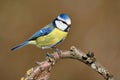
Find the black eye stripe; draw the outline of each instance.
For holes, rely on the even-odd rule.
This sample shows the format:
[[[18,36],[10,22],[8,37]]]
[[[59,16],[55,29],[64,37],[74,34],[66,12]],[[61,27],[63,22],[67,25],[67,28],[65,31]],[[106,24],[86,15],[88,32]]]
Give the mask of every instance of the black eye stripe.
[[[62,21],[62,23],[66,24],[67,26],[68,24],[66,22]]]
[[[64,21],[60,20],[56,18],[57,21],[60,21],[68,26],[70,26]]]

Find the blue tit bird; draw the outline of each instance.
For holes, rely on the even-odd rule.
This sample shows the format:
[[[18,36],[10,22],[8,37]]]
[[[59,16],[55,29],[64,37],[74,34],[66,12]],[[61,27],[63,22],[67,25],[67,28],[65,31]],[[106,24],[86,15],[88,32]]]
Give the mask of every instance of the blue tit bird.
[[[38,46],[40,48],[44,49],[48,48],[52,48],[55,49],[55,46],[60,43],[65,39],[68,34],[68,32],[70,28],[71,24],[71,20],[69,16],[67,14],[63,13],[61,14],[55,18],[52,22],[38,31],[31,36],[31,37],[21,44],[11,49],[13,51],[14,51],[20,48],[29,44],[32,44]]]

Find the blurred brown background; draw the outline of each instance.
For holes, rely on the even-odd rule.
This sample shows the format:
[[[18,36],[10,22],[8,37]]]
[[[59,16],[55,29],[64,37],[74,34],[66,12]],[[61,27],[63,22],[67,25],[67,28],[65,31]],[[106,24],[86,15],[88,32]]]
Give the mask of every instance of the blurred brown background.
[[[24,41],[28,38],[36,31],[42,27],[49,23],[57,16],[61,13],[66,13],[71,17],[72,21],[72,26],[69,35],[65,41],[60,45],[58,47],[63,50],[66,50],[70,48],[70,46],[74,45],[78,48],[85,52],[91,51],[95,52],[95,56],[96,56],[98,61],[103,65],[112,73],[115,75],[116,79],[120,80],[120,0],[57,0],[59,1],[53,0],[0,0],[0,79],[3,80],[19,80],[21,76],[23,76],[28,69],[34,66],[36,61],[42,61],[46,58],[45,57],[44,51],[40,49],[35,46],[31,46],[31,45],[24,47],[12,53],[9,49],[20,43]],[[75,60],[72,60],[68,59],[70,60],[62,60],[57,63],[52,70],[51,80],[55,79],[60,80],[104,80],[103,78],[94,71],[84,64]]]

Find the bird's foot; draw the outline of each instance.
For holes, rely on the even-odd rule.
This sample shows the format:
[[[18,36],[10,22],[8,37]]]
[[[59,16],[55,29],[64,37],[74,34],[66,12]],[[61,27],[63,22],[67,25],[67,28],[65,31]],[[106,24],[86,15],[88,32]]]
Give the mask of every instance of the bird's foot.
[[[55,63],[55,59],[53,55],[47,52],[46,55],[47,57],[45,58],[49,61],[48,62],[52,63],[53,66]]]

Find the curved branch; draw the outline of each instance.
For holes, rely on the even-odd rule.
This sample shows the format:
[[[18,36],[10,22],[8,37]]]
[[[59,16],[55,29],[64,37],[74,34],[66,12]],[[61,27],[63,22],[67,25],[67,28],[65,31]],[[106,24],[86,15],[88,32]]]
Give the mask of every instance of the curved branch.
[[[20,79],[23,80],[48,80],[50,76],[50,72],[53,65],[54,67],[55,63],[61,59],[69,58],[70,59],[75,59],[80,61],[84,63],[97,72],[102,76],[103,76],[105,80],[114,80],[114,78],[112,74],[107,70],[99,63],[97,62],[95,57],[94,54],[95,53],[89,52],[86,54],[80,50],[73,46],[72,46],[70,50],[61,52],[61,56],[60,54],[59,56],[57,52],[52,53],[54,54],[49,54],[48,57],[45,61],[41,62],[37,62],[38,65],[37,66],[32,68],[27,71],[25,76]]]

